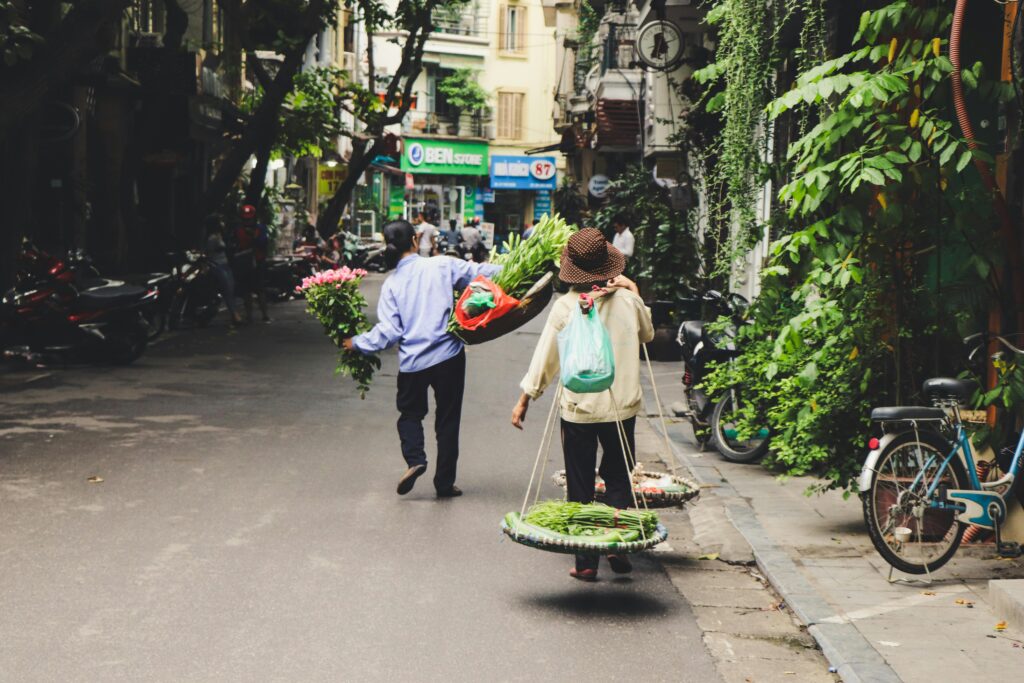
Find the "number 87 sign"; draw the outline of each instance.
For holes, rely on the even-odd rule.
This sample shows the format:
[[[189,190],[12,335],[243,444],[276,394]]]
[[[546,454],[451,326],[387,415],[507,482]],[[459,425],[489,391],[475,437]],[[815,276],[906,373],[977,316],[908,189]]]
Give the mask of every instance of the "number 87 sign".
[[[530,167],[530,172],[531,176],[538,180],[543,181],[548,180],[554,177],[556,173],[556,166],[552,161],[545,159],[536,159],[531,162]]]

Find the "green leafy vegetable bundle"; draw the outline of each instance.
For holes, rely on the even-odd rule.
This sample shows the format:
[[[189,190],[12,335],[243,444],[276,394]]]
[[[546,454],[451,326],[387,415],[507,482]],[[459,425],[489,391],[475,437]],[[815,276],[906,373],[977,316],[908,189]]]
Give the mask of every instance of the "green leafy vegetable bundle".
[[[658,522],[657,513],[641,510],[623,510],[599,503],[586,504],[566,501],[545,501],[531,507],[523,519],[526,523],[556,532],[574,536],[603,537],[616,530],[641,534],[648,537],[655,535]]]
[[[508,295],[519,298],[526,294],[532,285],[553,267],[558,265],[563,249],[576,228],[557,215],[552,216],[544,215],[536,225],[529,239],[523,240],[518,234],[513,234],[505,243],[506,253],[498,254],[493,251],[490,259],[493,263],[503,266],[502,270],[493,280]]]

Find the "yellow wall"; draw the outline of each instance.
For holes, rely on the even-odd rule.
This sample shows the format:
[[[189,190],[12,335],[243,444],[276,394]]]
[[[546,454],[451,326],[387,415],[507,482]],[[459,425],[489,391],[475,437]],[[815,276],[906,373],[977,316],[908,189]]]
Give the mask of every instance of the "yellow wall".
[[[494,123],[497,131],[498,104],[497,93],[503,90],[525,93],[522,140],[497,139],[491,141],[490,154],[522,154],[525,150],[554,143],[559,139],[552,126],[552,111],[555,88],[557,49],[554,29],[545,26],[542,6],[539,0],[487,0],[490,5],[489,28],[490,48],[480,83],[493,95]],[[524,48],[520,54],[512,54],[498,49],[500,17],[504,4],[526,8],[526,24],[523,38]],[[550,153],[559,159],[559,166],[562,167],[562,156],[557,153]]]

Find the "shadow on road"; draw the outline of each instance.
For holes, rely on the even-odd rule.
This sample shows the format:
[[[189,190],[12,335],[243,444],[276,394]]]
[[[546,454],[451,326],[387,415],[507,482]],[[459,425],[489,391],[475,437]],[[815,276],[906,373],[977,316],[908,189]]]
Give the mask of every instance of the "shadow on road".
[[[672,601],[664,600],[633,590],[626,590],[619,588],[602,589],[599,584],[593,587],[583,587],[545,594],[537,594],[523,597],[522,602],[527,608],[544,610],[584,617],[603,617],[636,618],[669,617],[678,607]],[[602,579],[602,582],[615,584],[629,581],[629,579]]]

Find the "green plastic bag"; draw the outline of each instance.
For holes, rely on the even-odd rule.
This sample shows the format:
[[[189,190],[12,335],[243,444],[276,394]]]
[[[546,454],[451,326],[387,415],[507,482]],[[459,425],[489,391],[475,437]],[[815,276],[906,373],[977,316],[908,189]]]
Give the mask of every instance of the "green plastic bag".
[[[614,356],[609,334],[593,306],[585,314],[578,305],[574,306],[569,323],[558,335],[558,345],[560,360],[560,373],[562,384],[570,391],[577,393],[599,393],[610,388],[614,380]]]

